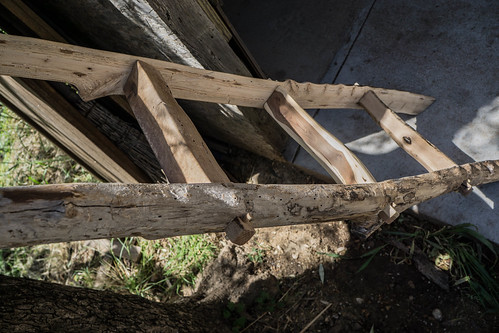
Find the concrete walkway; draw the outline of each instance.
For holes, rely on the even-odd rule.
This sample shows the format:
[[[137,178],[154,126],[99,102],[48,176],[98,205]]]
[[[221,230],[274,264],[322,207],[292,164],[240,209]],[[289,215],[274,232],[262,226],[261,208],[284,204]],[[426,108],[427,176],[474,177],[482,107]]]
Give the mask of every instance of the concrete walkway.
[[[273,79],[290,78],[303,81],[368,85],[409,91],[436,97],[436,102],[416,118],[403,118],[458,164],[489,159],[499,159],[499,20],[499,2],[482,0],[429,2],[421,0],[389,1],[385,0],[347,1],[314,1],[306,2],[293,0],[265,2],[231,0],[224,3],[224,9],[264,71]],[[403,151],[361,110],[310,110],[316,120],[346,144],[366,164],[378,181],[427,172],[421,166]],[[422,214],[449,224],[472,223],[478,226],[479,231],[495,242],[499,242],[499,183],[480,186],[468,197],[452,193],[420,205],[414,209]],[[294,143],[290,143],[285,153],[286,157],[296,163],[326,174],[314,160]]]

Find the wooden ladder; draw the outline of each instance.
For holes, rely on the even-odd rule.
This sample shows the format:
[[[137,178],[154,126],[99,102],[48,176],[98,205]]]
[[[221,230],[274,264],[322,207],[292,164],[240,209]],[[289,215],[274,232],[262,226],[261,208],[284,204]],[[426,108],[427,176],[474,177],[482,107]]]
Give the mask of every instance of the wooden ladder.
[[[152,148],[162,168],[169,183],[230,183],[229,179],[215,159],[193,123],[172,95],[167,83],[159,71],[152,66],[142,61],[136,61],[124,88],[125,95],[135,116]],[[264,108],[281,127],[322,166],[338,184],[364,184],[377,182],[365,165],[339,140],[314,120],[292,97],[283,87],[277,87],[264,104]],[[407,124],[379,99],[374,91],[370,90],[360,99],[359,103],[395,142],[429,171],[435,171],[457,166],[454,162]],[[385,223],[392,223],[403,209],[391,202],[375,216],[356,220],[354,229],[366,238]],[[255,233],[250,216],[239,216],[227,225],[226,234],[228,239],[239,245],[246,243]],[[468,184],[462,184],[461,193],[469,193],[472,187]]]

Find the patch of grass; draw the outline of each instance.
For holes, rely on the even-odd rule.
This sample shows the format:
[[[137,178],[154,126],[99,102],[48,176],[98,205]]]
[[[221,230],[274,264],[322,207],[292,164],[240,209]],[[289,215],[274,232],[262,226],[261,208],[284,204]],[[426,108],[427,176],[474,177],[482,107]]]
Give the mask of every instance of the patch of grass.
[[[209,240],[208,236],[202,235],[193,235],[191,236],[183,236],[171,238],[163,240],[161,251],[160,260],[165,262],[164,269],[164,275],[168,278],[173,280],[172,285],[178,294],[182,285],[194,285],[197,274],[202,271],[205,265],[215,256],[217,249],[215,245]]]
[[[81,182],[97,182],[99,181],[80,165],[23,121],[0,103],[0,186],[38,185],[43,184]]]
[[[395,232],[387,231],[386,234],[397,236],[399,240],[403,240],[411,243],[411,254],[413,247],[418,246],[440,269],[449,271],[455,286],[467,284],[472,296],[487,309],[495,312],[499,311],[499,283],[497,277],[491,273],[498,260],[498,253],[494,245],[476,231],[476,227],[470,224],[462,224],[454,226],[447,226],[435,231],[427,230],[417,226],[413,226],[413,232]]]
[[[139,238],[116,239],[106,246],[96,249],[92,248],[87,242],[62,243],[0,250],[0,274],[18,277],[25,277],[90,288],[114,290],[128,292],[156,300],[163,300],[181,292],[183,286],[193,286],[197,275],[216,253],[217,249],[207,236],[195,235],[161,240],[149,241]],[[98,182],[94,177],[68,156],[0,103],[0,186],[32,185],[71,182]],[[138,256],[133,256],[132,251],[138,251]]]
[[[110,289],[125,291],[154,300],[163,300],[181,293],[181,289],[185,286],[193,286],[197,276],[208,262],[213,258],[216,252],[216,248],[206,236],[195,235],[193,236],[184,236],[160,240],[150,241],[139,238],[127,238],[123,240],[115,239],[114,243],[119,243],[119,251],[112,254],[112,261],[108,265],[107,274],[109,278]],[[137,260],[133,260],[132,251],[140,253]]]
[[[249,253],[247,255],[249,260],[255,264],[262,263],[264,259],[266,254],[266,250],[258,247],[253,247]]]

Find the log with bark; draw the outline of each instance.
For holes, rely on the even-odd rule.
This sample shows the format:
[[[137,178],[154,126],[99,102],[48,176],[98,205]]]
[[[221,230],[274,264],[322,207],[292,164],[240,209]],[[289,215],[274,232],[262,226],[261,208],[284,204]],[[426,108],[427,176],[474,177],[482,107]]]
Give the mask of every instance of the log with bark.
[[[225,184],[67,184],[0,188],[0,248],[57,242],[90,239],[135,236],[141,236],[151,239],[182,235],[223,231],[229,222],[250,213],[255,228],[337,221],[348,219],[353,220],[377,214],[387,205],[392,204],[401,211],[419,203],[456,190],[467,180],[474,186],[499,181],[499,160],[467,164],[430,173],[377,183],[349,185],[330,184],[318,185],[275,185]]]
[[[198,303],[193,299],[173,304],[165,304],[150,301],[136,295],[121,295],[107,291],[85,289],[38,281],[8,277],[0,275],[0,332],[110,332],[118,331],[141,332],[230,332],[230,327],[220,319],[221,305],[206,303]]]

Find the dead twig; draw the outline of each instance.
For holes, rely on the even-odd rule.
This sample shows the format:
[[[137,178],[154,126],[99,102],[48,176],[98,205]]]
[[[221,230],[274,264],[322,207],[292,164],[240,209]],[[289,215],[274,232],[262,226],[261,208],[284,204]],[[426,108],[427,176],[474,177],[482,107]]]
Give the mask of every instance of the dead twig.
[[[300,331],[300,333],[302,333],[304,332],[309,328],[325,313],[333,304],[334,303],[329,303],[321,312]]]

